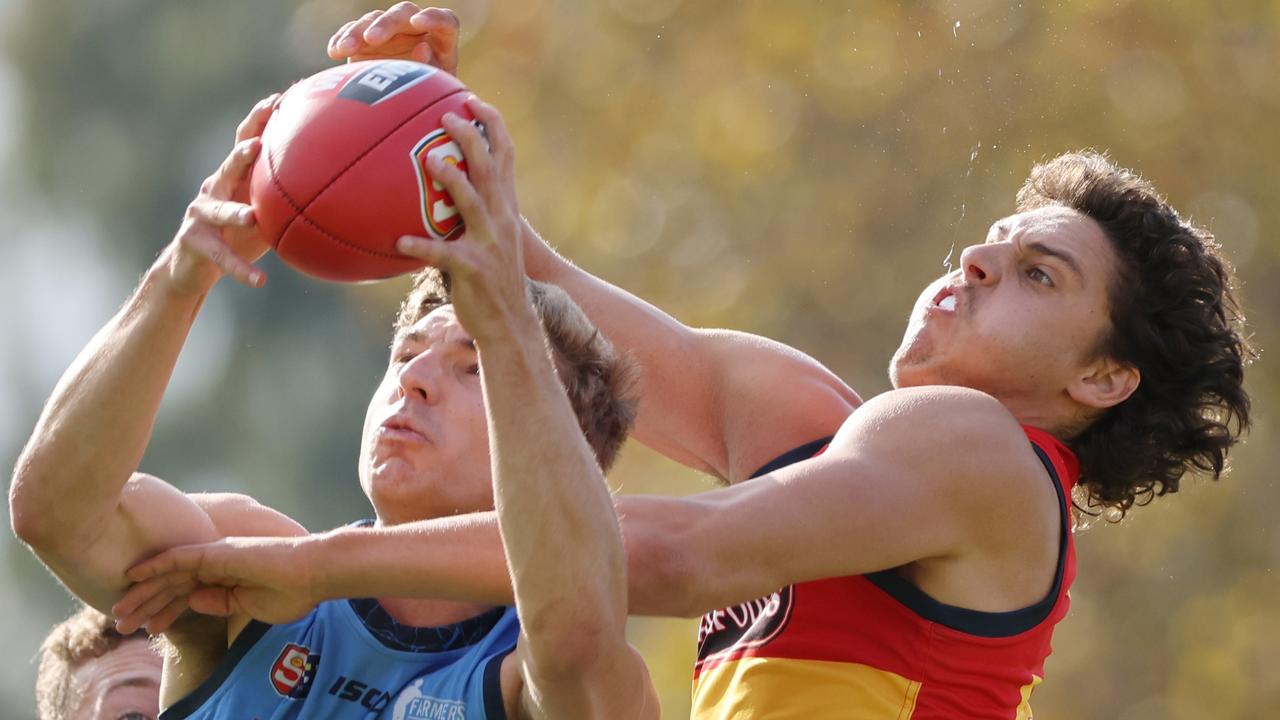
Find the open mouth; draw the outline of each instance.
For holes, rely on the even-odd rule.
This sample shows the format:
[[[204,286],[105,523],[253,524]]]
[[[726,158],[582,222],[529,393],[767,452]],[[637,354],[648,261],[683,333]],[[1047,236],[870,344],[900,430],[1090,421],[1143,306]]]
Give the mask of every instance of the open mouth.
[[[957,305],[957,296],[951,288],[944,288],[933,298],[932,306],[947,312],[954,312]]]

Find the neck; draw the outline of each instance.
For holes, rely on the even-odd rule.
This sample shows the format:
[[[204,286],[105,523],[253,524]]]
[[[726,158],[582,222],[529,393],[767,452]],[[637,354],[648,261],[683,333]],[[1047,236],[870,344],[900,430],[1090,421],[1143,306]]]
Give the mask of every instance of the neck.
[[[495,606],[480,603],[418,598],[388,597],[377,597],[377,601],[393,619],[402,624],[417,627],[434,627],[452,624],[477,616],[493,608]],[[400,519],[393,516],[389,517],[379,512],[375,520],[375,525],[381,527],[391,527],[404,522],[408,522],[419,518]]]
[[[1047,400],[1041,397],[1032,402],[1025,398],[997,398],[1013,415],[1020,424],[1045,430],[1061,440],[1068,440],[1081,432],[1097,419],[1097,411],[1093,410],[1073,401],[1064,390],[1061,397]]]
[[[416,627],[434,627],[452,624],[477,616],[493,608],[493,606],[476,603],[466,603],[428,599],[406,598],[377,598],[378,603],[399,623]]]

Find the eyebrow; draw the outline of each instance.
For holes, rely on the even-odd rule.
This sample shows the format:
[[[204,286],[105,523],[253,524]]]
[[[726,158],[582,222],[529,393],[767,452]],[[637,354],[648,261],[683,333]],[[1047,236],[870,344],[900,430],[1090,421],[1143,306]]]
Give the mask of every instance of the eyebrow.
[[[144,688],[159,687],[159,683],[154,677],[147,675],[132,675],[115,681],[110,684],[107,689],[110,690],[123,687],[139,687]]]
[[[1077,260],[1069,253],[1060,249],[1054,248],[1041,241],[1033,240],[1025,243],[1026,247],[1034,252],[1052,257],[1060,260],[1073,271],[1082,283],[1084,279],[1084,274]]]
[[[427,343],[425,334],[416,330],[396,336],[392,345],[397,345],[403,343]],[[452,343],[453,345],[470,351],[475,352],[476,348],[474,339],[467,338],[456,340]]]
[[[1042,241],[1034,240],[1022,243],[1025,247],[1036,253],[1053,257],[1063,262],[1078,278],[1082,283],[1084,280],[1084,274],[1078,262],[1073,255],[1065,251],[1051,247]],[[1003,221],[994,224],[993,228],[996,230],[998,237],[1002,239],[1008,236],[1011,227]]]

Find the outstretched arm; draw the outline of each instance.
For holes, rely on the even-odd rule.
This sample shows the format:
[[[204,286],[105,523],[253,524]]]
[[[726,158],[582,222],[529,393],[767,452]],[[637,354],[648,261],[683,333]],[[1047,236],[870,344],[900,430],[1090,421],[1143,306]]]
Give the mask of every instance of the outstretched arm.
[[[992,397],[957,388],[921,388],[879,396],[848,419],[825,454],[739,485],[681,498],[626,496],[616,502],[628,557],[629,609],[633,614],[694,616],[762,596],[790,583],[876,571],[916,562],[953,564],[976,552],[991,560],[992,581],[968,588],[986,595],[941,597],[944,601],[995,610],[1020,608],[1042,596],[1045,588],[1009,588],[1008,583],[1027,583],[1028,575],[1008,572],[1008,566],[1039,543],[1056,547],[1059,511],[1044,471],[1016,421]],[[129,571],[140,583],[118,608],[131,628],[195,588],[197,578],[214,583],[269,588],[281,598],[305,597],[307,602],[354,595],[421,596],[500,603],[511,600],[495,515],[488,513],[368,530],[342,530],[303,539],[297,550],[284,548],[279,541],[241,540],[174,550]]]
[[[471,109],[486,128],[486,136],[454,115],[445,115],[444,127],[461,146],[468,162],[470,179],[454,166],[433,161],[428,170],[451,193],[467,224],[466,240],[454,244],[406,239],[421,255],[451,276],[453,310],[475,341],[480,360],[488,424],[493,486],[499,526],[522,628],[517,652],[509,659],[508,676],[522,678],[520,693],[508,681],[509,708],[529,718],[584,717],[657,718],[658,705],[642,659],[626,642],[626,566],[619,528],[605,480],[556,372],[541,323],[531,303],[523,266],[514,177],[514,151],[501,116],[491,107],[472,98]]]
[[[530,277],[561,286],[579,303],[606,336],[622,350],[635,356],[641,367],[642,397],[635,435],[638,440],[677,461],[734,483],[744,480],[770,460],[800,445],[831,435],[861,402],[856,393],[814,358],[781,343],[737,330],[690,328],[652,304],[577,267],[548,246],[525,221],[524,229]]]
[[[526,269],[531,278],[554,284],[566,290],[617,348],[632,355],[641,365],[642,397],[635,434],[641,442],[684,464],[736,483],[785,451],[832,434],[861,401],[853,390],[815,359],[795,349],[763,337],[735,331],[690,328],[653,305],[574,266],[542,240],[526,221],[522,222]],[[405,52],[415,52],[437,64],[445,58],[452,73],[457,65],[457,18],[449,11],[401,1],[385,11],[373,11],[342,26],[329,42],[331,58],[412,57]]]
[[[239,256],[259,254],[266,248],[252,233],[252,216],[244,205],[231,202],[231,196],[256,155],[260,133],[274,104],[274,97],[259,103],[237,131],[237,146],[191,204],[175,240],[165,250],[121,310],[91,340],[57,384],[15,468],[9,496],[13,530],[77,596],[105,611],[128,584],[123,572],[136,560],[171,546],[219,537],[215,523],[200,505],[160,479],[137,472],[164,390],[197,313],[212,285],[226,271],[247,284],[260,285],[262,275]],[[207,259],[224,247],[224,268]]]

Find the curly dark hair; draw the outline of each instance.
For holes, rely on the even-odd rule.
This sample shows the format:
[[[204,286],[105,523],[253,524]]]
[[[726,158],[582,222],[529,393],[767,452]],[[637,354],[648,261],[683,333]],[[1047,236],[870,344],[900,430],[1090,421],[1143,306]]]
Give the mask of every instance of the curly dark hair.
[[[1182,219],[1149,182],[1097,152],[1068,153],[1036,166],[1016,196],[1019,212],[1056,204],[1073,209],[1097,221],[1111,242],[1118,258],[1118,270],[1109,289],[1110,327],[1098,346],[1099,353],[1139,369],[1141,380],[1131,397],[1107,411],[1067,443],[1080,459],[1081,483],[1088,495],[1081,511],[1121,518],[1131,508],[1178,489],[1181,478],[1189,470],[1219,478],[1227,467],[1227,453],[1249,426],[1250,399],[1243,386],[1244,368],[1255,356],[1244,333],[1244,319],[1233,291],[1233,272],[1212,235]]]
[[[562,289],[550,284],[528,280],[527,286],[534,309],[541,322],[554,358],[557,372],[586,438],[603,470],[607,471],[615,461],[621,446],[634,425],[638,403],[638,368],[628,357],[620,356],[579,307]],[[435,309],[451,302],[450,283],[447,275],[434,268],[427,268],[414,275],[412,287],[402,302],[394,327],[395,334],[399,335]]]

